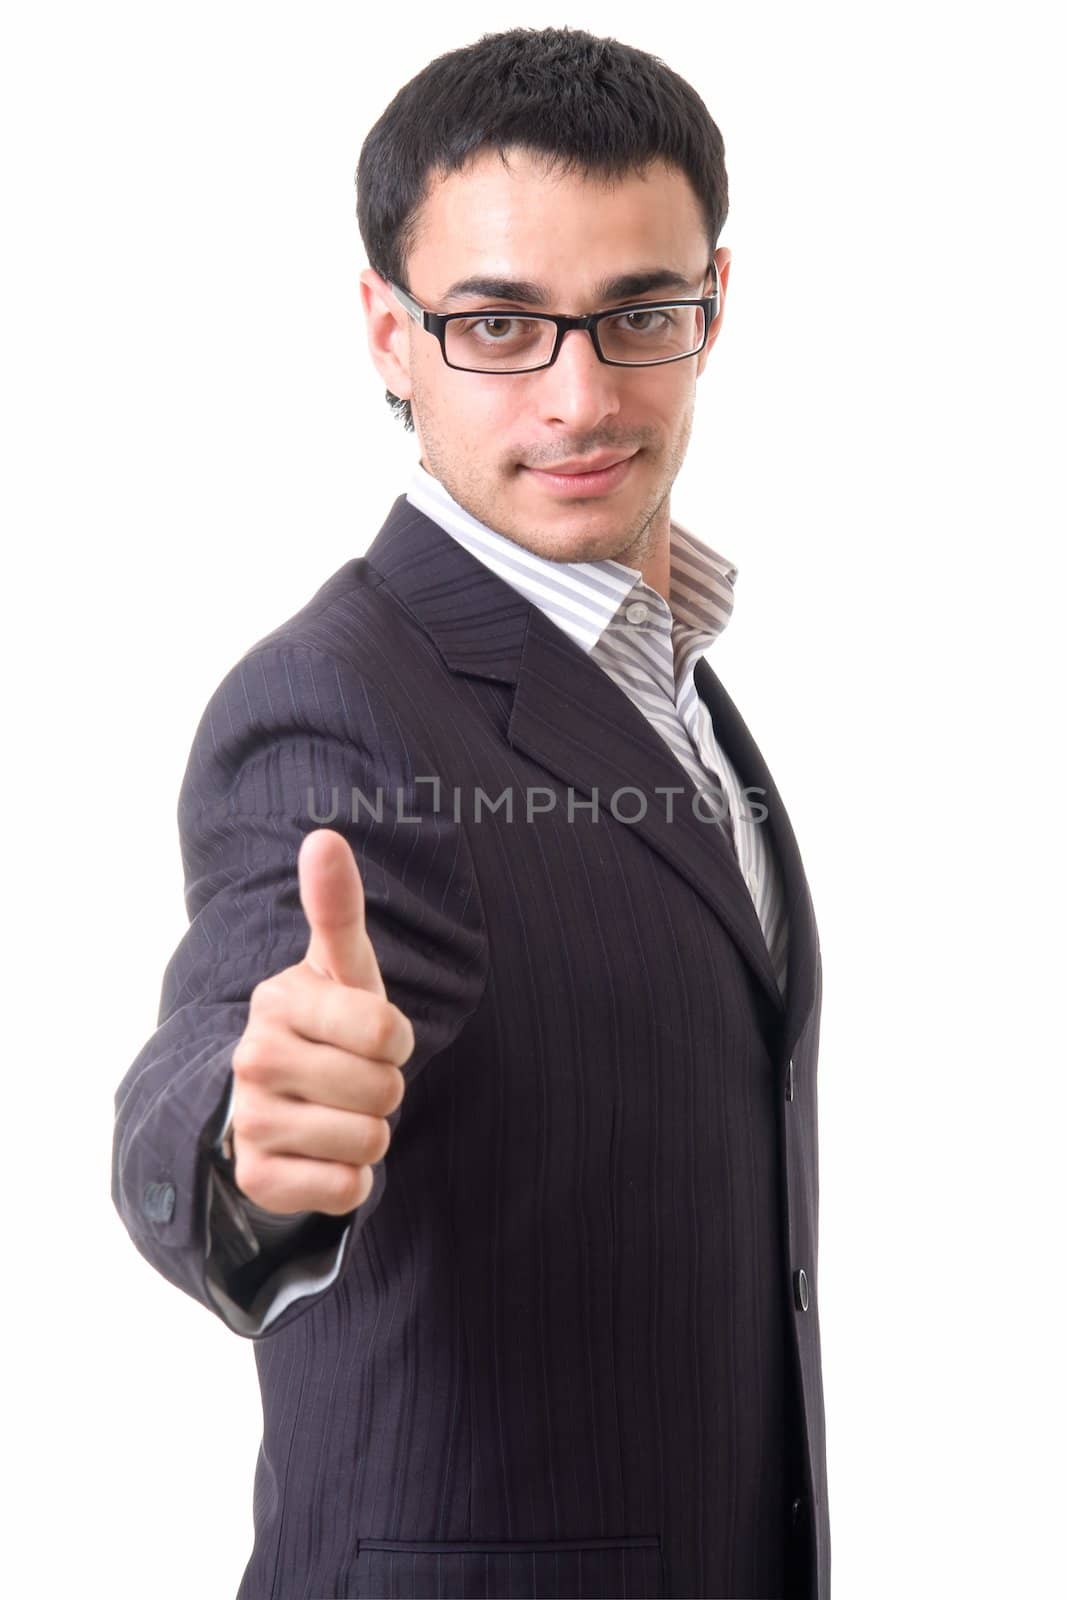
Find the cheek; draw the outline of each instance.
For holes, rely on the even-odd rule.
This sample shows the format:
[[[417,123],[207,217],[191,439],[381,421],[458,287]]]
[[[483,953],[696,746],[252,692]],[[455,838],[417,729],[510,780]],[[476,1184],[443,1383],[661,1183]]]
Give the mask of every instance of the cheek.
[[[450,408],[447,425],[460,451],[472,459],[480,459],[488,469],[494,462],[509,472],[536,436],[536,429],[518,391],[507,386],[507,379],[501,378],[457,386],[449,397]]]
[[[684,427],[693,402],[693,389],[691,384],[683,384],[673,373],[669,382],[665,381],[649,399],[665,433],[676,434]],[[665,376],[669,369],[663,368]]]

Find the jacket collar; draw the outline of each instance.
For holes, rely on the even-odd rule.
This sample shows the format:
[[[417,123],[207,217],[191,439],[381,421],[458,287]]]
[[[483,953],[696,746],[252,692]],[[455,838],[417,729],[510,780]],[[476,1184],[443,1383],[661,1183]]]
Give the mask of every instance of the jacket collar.
[[[624,603],[640,596],[660,608],[666,603],[657,591],[644,582],[640,570],[610,558],[568,562],[555,561],[521,547],[479,519],[453,498],[442,482],[419,463],[415,465],[406,493],[408,501],[427,515],[484,564],[550,616],[551,620],[585,649],[593,652],[611,627]],[[671,519],[669,535],[669,613],[676,649],[686,662],[709,647],[727,627],[733,611],[737,564],[694,537],[675,517]]]

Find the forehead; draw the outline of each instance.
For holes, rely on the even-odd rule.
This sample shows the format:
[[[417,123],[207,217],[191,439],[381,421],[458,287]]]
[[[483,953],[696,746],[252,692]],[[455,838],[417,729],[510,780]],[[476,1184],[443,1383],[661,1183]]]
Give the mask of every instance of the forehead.
[[[613,180],[582,172],[562,172],[534,153],[511,149],[506,164],[495,151],[480,152],[462,171],[433,178],[419,212],[408,262],[409,283],[416,294],[440,298],[451,284],[476,276],[520,279],[543,285],[551,296],[573,294],[619,273],[651,267],[676,268],[690,281],[700,281],[708,262],[708,246],[701,209],[685,173],[662,162]]]

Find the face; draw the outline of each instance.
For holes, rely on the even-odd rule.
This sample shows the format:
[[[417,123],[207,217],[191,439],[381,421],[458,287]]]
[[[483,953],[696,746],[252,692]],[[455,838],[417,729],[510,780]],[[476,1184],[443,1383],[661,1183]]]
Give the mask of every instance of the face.
[[[602,364],[584,330],[568,331],[554,366],[524,374],[470,373],[446,366],[437,338],[414,323],[375,271],[360,274],[372,360],[393,395],[410,399],[422,463],[474,517],[543,558],[567,562],[614,558],[641,570],[646,582],[668,598],[670,490],[684,458],[691,431],[696,383],[720,329],[731,252],[719,248],[720,309],[702,353],[684,360],[633,369]],[[465,170],[434,182],[421,208],[404,284],[421,304],[435,311],[549,311],[576,314],[657,299],[698,297],[713,287],[700,207],[684,173],[663,163],[610,185],[586,175],[553,173],[536,154],[510,149],[506,167],[495,152],[484,152]],[[472,276],[540,285],[544,300],[472,295],[449,298],[449,287]],[[677,273],[681,282],[597,300],[596,285],[619,276],[665,270]],[[568,483],[550,472],[595,456],[630,459],[601,478]]]

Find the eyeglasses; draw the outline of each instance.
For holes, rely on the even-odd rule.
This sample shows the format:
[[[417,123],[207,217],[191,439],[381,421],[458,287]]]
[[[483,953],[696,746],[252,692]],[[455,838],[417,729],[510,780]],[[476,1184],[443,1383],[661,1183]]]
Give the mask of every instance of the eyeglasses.
[[[572,329],[587,330],[599,361],[617,366],[650,366],[685,359],[699,353],[706,344],[710,326],[718,314],[720,294],[717,266],[714,260],[708,265],[715,285],[709,295],[692,299],[646,301],[580,316],[489,310],[437,313],[426,308],[397,283],[387,285],[414,321],[438,340],[445,364],[458,370],[483,373],[518,373],[549,367],[556,361],[565,334]]]

